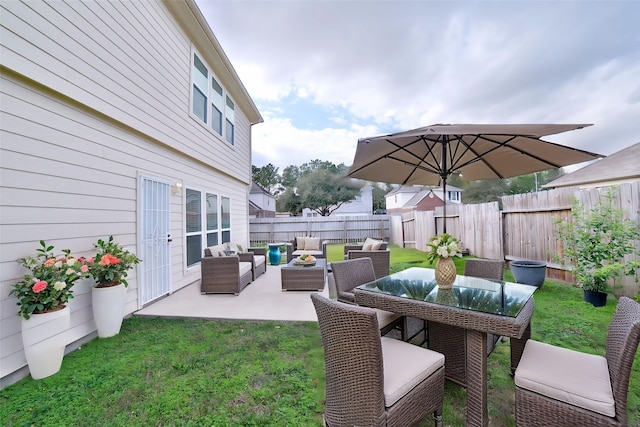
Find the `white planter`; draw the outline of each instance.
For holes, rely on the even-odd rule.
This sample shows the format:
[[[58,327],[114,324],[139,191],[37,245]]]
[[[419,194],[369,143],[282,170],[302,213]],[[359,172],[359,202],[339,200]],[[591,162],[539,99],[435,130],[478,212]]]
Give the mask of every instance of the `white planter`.
[[[92,302],[94,319],[97,329],[98,337],[105,338],[119,334],[123,319],[125,302],[127,289],[122,283],[121,285],[104,288],[92,287]]]
[[[69,329],[70,323],[70,308],[66,307],[63,309],[48,313],[38,314],[32,314],[29,320],[22,318],[22,338],[25,355],[29,367],[30,373],[33,379],[41,379],[52,375],[56,373],[60,370],[67,342],[67,338],[64,332]]]

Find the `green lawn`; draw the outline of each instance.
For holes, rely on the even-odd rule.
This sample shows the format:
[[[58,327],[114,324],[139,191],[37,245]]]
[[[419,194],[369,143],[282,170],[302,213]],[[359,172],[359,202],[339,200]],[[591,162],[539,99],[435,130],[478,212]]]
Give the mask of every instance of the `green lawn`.
[[[191,319],[155,319],[134,317],[125,320],[121,333],[116,337],[94,340],[65,357],[61,371],[52,377],[37,381],[27,378],[0,391],[0,424],[10,426],[154,426],[320,426],[324,392],[324,369],[320,335],[316,324],[300,322],[210,321]],[[607,327],[615,309],[616,299],[611,296],[606,307],[595,308],[583,302],[580,290],[550,281],[534,294],[536,308],[532,325],[534,339],[582,351],[603,354]],[[514,426],[514,385],[509,373],[509,344],[501,342],[489,358],[489,409],[492,426]],[[444,426],[464,426],[465,390],[447,382],[445,390]],[[640,356],[636,356],[632,374],[628,403],[629,425],[640,425]],[[392,271],[412,266],[428,266],[421,251],[392,247]],[[342,260],[342,245],[330,245],[328,261]],[[456,260],[461,272],[464,260]],[[508,270],[504,278],[512,280]],[[433,425],[425,421],[419,425]]]

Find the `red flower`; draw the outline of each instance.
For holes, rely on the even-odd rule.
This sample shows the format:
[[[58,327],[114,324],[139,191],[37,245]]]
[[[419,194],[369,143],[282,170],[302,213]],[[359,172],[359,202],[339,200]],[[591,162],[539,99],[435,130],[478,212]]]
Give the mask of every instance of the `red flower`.
[[[110,254],[106,254],[99,260],[99,265],[103,266],[108,265],[113,265],[118,264],[120,263],[120,259]]]
[[[38,293],[42,291],[47,287],[47,283],[44,281],[38,281],[32,286],[32,290],[34,293]]]
[[[52,266],[57,260],[54,258],[48,258],[44,263],[45,266]]]

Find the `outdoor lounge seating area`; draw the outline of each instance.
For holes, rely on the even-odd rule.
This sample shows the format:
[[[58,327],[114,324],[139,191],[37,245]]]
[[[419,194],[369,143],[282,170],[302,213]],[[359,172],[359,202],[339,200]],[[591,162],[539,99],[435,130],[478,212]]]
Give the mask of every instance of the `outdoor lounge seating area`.
[[[266,252],[264,248],[250,248],[244,253],[241,246],[231,243],[227,243],[206,248],[201,263],[201,293],[228,293],[237,295],[250,283],[266,272]]]

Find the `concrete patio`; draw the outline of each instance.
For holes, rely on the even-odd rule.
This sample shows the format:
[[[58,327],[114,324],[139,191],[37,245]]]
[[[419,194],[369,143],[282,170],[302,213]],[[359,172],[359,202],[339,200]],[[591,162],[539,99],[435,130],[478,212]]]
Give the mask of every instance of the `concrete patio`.
[[[317,321],[316,313],[310,298],[311,291],[281,291],[281,265],[277,266],[268,265],[266,272],[251,283],[237,296],[229,294],[215,294],[201,295],[199,281],[177,291],[154,302],[133,314],[137,316],[159,317],[189,317],[213,319],[278,320],[299,321]],[[321,294],[328,297],[328,288],[326,284]]]

